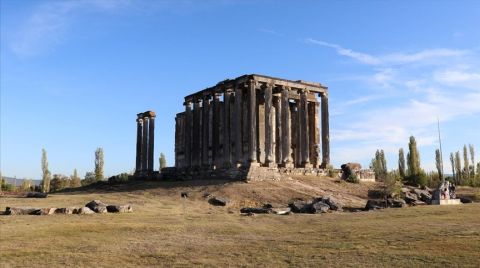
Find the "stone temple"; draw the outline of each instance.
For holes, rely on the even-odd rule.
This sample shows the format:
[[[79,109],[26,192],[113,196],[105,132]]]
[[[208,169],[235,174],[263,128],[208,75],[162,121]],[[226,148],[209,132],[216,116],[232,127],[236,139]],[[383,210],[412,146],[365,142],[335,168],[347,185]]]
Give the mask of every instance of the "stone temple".
[[[175,169],[177,174],[212,174],[221,170],[232,177],[244,176],[253,177],[264,171],[268,174],[263,177],[274,176],[275,173],[288,173],[298,171],[305,173],[318,171],[326,168],[330,161],[328,98],[328,88],[318,83],[308,82],[300,80],[295,81],[254,74],[229,79],[185,97],[185,111],[176,115],[175,144]]]

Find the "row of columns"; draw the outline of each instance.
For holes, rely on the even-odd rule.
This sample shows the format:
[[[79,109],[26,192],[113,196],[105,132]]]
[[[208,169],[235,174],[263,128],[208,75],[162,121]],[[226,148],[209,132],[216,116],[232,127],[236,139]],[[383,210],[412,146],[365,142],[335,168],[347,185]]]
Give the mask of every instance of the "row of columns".
[[[148,111],[146,112],[137,114],[137,132],[136,155],[136,165],[135,174],[140,175],[152,174],[154,169],[154,136],[155,120],[156,114],[152,111]]]
[[[220,100],[222,94],[216,92],[206,93],[201,97],[191,98],[185,100],[185,113],[177,115],[177,122],[176,149],[176,167],[202,167],[216,168],[222,166],[226,167],[247,165],[252,166],[262,165],[272,167],[281,166],[289,168],[298,167],[326,167],[329,163],[329,140],[328,97],[326,93],[320,93],[321,101],[321,114],[322,158],[320,163],[319,103],[314,94],[305,89],[292,89],[286,86],[277,87],[274,94],[274,84],[259,84],[256,80],[251,80],[247,83],[236,84],[234,88],[227,88],[223,90],[223,101]],[[291,98],[292,92],[294,96],[300,95],[296,98]]]

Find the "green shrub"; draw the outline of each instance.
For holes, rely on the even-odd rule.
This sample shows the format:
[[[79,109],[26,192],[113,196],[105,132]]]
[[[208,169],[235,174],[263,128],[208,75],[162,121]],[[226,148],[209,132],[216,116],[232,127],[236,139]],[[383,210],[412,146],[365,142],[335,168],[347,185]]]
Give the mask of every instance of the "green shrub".
[[[360,181],[354,172],[351,172],[351,173],[346,179],[347,182],[354,183],[359,183]]]
[[[129,179],[129,174],[127,173],[121,173],[121,174],[114,176],[110,177],[108,180],[108,181],[110,184],[123,183],[127,182]]]

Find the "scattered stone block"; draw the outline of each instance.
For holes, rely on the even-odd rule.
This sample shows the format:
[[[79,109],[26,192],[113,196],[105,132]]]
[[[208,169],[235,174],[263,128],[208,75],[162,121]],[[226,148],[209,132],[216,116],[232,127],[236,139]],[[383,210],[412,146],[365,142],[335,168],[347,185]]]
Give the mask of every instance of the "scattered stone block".
[[[473,203],[473,201],[469,198],[463,197],[458,198],[460,199],[461,203],[465,203],[463,204],[469,203]]]
[[[76,214],[75,212],[80,208],[70,207],[68,208],[58,208],[55,210],[55,214]]]
[[[286,215],[290,214],[291,210],[291,208],[287,207],[283,207],[279,208],[272,208],[271,210],[274,214],[281,215]]]
[[[93,200],[85,205],[85,207],[87,207],[94,211],[94,212],[99,213],[107,213],[107,205],[99,200]]]
[[[56,209],[57,208],[42,208],[38,209],[32,212],[31,215],[53,215],[55,213]]]
[[[272,212],[273,211],[269,208],[259,208],[245,207],[247,208],[243,208],[239,211],[242,213],[246,213],[261,214],[268,214]]]
[[[384,209],[386,205],[385,202],[386,201],[372,200],[368,200],[366,205],[365,208],[366,211],[373,210]]]
[[[320,213],[326,213],[330,210],[330,206],[321,201],[319,202],[317,202],[311,205],[311,213],[317,214]]]
[[[310,204],[302,200],[296,200],[289,204],[289,208],[290,207],[292,212],[297,213],[305,213],[309,212],[310,208]]]
[[[108,205],[106,208],[108,212],[113,213],[128,213],[133,212],[133,208],[131,205],[127,204],[128,205]]]
[[[16,207],[18,208],[12,207],[6,207],[5,214],[6,215],[32,215],[32,213],[38,210],[38,208],[24,207]]]
[[[81,208],[80,208],[75,211],[74,210],[74,214],[78,214],[82,215],[87,214],[95,214],[95,212],[88,207],[83,207]]]
[[[212,205],[217,206],[226,206],[230,201],[226,198],[217,197],[213,197],[211,198],[210,198],[208,202]]]
[[[327,197],[323,197],[320,199],[321,201],[329,206],[331,210],[336,211],[343,211],[343,205],[337,200],[329,196]]]

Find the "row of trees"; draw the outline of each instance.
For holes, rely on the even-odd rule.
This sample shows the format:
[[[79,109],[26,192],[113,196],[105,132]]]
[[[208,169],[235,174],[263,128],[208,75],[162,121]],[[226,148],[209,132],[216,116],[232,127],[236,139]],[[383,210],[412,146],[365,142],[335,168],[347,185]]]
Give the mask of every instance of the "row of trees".
[[[463,145],[463,168],[462,165],[462,160],[460,156],[460,151],[450,153],[450,161],[453,178],[456,184],[463,185],[468,185],[480,187],[480,162],[475,164],[475,150],[473,145],[469,143],[467,151],[467,145]],[[470,152],[470,160],[469,158],[469,154]],[[438,167],[438,160],[437,165]]]
[[[437,187],[440,181],[445,177],[441,153],[439,149],[435,150],[436,167],[437,171],[430,172],[426,172],[421,168],[420,157],[415,137],[411,136],[409,140],[407,156],[402,148],[399,149],[398,158],[398,169],[388,172],[384,151],[382,150],[377,150],[371,162],[371,168],[374,170],[376,179],[385,182],[388,193],[399,188],[399,182],[413,185]],[[445,178],[453,181],[458,185],[467,185],[480,187],[480,162],[475,165],[474,153],[475,154],[474,146],[470,144],[468,147],[464,145],[463,150],[463,168],[459,150],[458,152],[449,154],[452,167],[453,177]],[[468,151],[470,154],[470,159],[468,156]]]
[[[96,182],[104,179],[104,157],[103,148],[98,147],[95,152],[95,167],[94,172],[87,172],[83,180],[81,180],[76,169],[74,169],[72,176],[67,176],[60,174],[56,174],[52,176],[49,167],[46,150],[42,148],[42,157],[41,161],[42,173],[42,180],[40,186],[42,192],[46,192],[57,191],[66,188],[73,188],[78,187]]]
[[[0,174],[0,191],[13,191],[17,189],[23,191],[30,191],[39,190],[43,192],[52,192],[67,188],[74,188],[91,184],[100,181],[104,179],[104,153],[103,148],[98,147],[95,151],[95,167],[93,172],[87,172],[82,180],[78,175],[77,169],[74,169],[72,176],[66,176],[62,174],[56,174],[52,175],[49,169],[49,166],[46,149],[42,149],[41,165],[42,173],[42,178],[39,188],[34,185],[32,180],[24,179],[19,187],[13,184],[7,183]],[[159,159],[160,171],[167,166],[166,156],[161,152]],[[121,173],[123,180],[128,177],[129,173]]]

